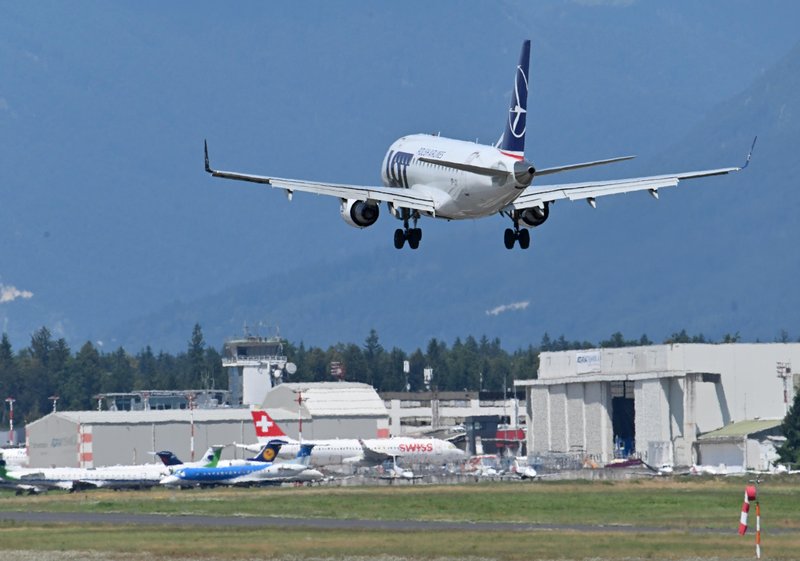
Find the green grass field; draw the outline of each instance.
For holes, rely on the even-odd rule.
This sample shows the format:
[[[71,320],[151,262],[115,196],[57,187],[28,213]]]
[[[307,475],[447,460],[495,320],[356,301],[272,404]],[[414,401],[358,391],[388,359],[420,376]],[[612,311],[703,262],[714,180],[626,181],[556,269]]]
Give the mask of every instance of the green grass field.
[[[230,489],[175,491],[53,493],[37,496],[16,496],[12,493],[0,493],[0,511],[103,512],[243,516],[274,516],[400,520],[525,522],[535,524],[615,525],[663,529],[659,532],[540,530],[529,532],[440,531],[316,530],[311,529],[171,527],[167,521],[158,527],[138,526],[5,523],[0,531],[0,559],[7,560],[100,558],[117,559],[407,559],[591,559],[595,560],[640,559],[754,559],[754,535],[735,535],[746,481],[739,479],[689,478],[669,480],[640,480],[624,482],[516,482],[442,486],[415,485],[405,486]],[[760,486],[764,559],[800,559],[800,481],[793,477],[772,478]],[[703,533],[698,528],[730,531]],[[751,526],[756,525],[751,511]]]

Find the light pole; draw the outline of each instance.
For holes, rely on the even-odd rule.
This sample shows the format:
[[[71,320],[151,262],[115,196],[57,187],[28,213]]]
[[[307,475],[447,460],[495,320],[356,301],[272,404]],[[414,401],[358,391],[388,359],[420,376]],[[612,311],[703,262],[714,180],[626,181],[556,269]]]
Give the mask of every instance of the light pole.
[[[13,405],[16,399],[9,397],[4,400],[9,404],[9,423],[10,427],[9,432],[9,445],[13,446],[15,442],[14,436],[13,421]]]
[[[190,413],[190,449],[191,461],[194,462],[195,458],[195,435],[194,416],[193,412],[194,410],[194,406],[195,394],[188,394],[188,402]]]

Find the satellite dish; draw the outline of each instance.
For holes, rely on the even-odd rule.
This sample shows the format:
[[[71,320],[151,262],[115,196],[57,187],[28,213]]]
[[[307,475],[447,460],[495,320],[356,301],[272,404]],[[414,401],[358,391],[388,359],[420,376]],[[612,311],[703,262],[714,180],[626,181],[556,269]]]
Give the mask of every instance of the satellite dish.
[[[275,379],[277,379],[281,377],[283,373],[284,372],[280,369],[275,369],[272,374]]]
[[[290,375],[294,375],[297,371],[297,367],[294,363],[288,362],[287,362],[284,367],[285,371]]]

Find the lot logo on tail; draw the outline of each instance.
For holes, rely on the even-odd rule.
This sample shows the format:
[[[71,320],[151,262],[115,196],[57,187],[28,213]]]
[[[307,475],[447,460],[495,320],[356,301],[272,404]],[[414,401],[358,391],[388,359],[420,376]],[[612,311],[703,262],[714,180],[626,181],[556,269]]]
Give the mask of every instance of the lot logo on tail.
[[[510,100],[508,118],[499,148],[505,155],[520,159],[524,158],[524,151],[526,127],[528,88],[529,84],[528,80],[530,45],[530,41],[526,40],[523,44],[518,65],[515,72],[514,87]]]

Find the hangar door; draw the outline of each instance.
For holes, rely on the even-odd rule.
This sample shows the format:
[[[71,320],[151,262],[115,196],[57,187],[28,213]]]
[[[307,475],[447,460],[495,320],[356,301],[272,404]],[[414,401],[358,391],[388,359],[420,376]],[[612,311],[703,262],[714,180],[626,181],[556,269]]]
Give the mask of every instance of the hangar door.
[[[615,381],[610,383],[612,402],[612,412],[611,412],[614,448],[614,458],[626,458],[635,452],[635,415],[634,382],[626,381]]]

